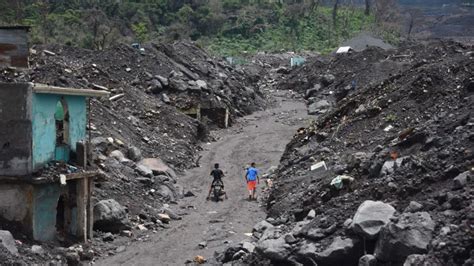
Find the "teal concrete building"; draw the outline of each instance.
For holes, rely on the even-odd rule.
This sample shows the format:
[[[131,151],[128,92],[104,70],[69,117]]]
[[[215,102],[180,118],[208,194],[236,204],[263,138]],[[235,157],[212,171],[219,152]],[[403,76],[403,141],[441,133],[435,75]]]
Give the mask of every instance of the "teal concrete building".
[[[92,215],[90,199],[94,171],[87,171],[87,162],[86,149],[87,145],[88,97],[107,96],[107,92],[91,90],[64,88],[28,83],[0,83],[0,216],[7,220],[20,224],[34,240],[47,241],[70,236],[85,240],[92,234]]]

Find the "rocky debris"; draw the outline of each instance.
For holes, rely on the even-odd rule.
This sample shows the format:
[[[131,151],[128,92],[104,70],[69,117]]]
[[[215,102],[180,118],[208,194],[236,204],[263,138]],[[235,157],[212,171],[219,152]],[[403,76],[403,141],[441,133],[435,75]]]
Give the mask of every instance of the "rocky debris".
[[[326,100],[320,100],[309,105],[308,108],[308,114],[312,115],[321,114],[325,113],[330,107],[330,103]]]
[[[5,230],[0,230],[0,246],[4,248],[13,255],[19,255],[18,249],[16,246],[15,240],[10,232]]]
[[[138,164],[146,167],[152,171],[154,175],[166,175],[174,179],[175,180],[177,176],[173,169],[172,169],[165,163],[159,158],[143,158]]]
[[[259,241],[256,246],[256,251],[260,253],[265,257],[273,261],[280,261],[285,260],[288,256],[290,252],[289,250],[290,246],[285,241],[284,237],[279,237],[281,238],[273,239],[266,239],[262,241]]]
[[[171,221],[171,217],[167,214],[158,214],[158,218],[161,222],[165,223],[169,223]]]
[[[132,146],[131,145],[128,149],[127,154],[128,158],[136,162],[142,159],[142,154],[140,149],[136,147]]]
[[[251,253],[254,252],[255,248],[255,245],[249,242],[243,242],[242,244],[242,248],[247,252]]]
[[[135,170],[142,176],[143,176],[151,178],[155,175],[151,169],[144,165],[138,164],[140,165],[137,165]]]
[[[331,245],[322,251],[315,254],[315,260],[318,264],[323,265],[343,265],[350,262],[355,261],[363,254],[362,247],[358,241],[348,238],[344,239],[340,237],[335,237]]]
[[[422,254],[427,253],[430,242],[432,240],[435,223],[427,212],[418,212],[416,213],[405,213],[400,216],[397,222],[389,222],[382,230],[376,246],[375,253],[378,260],[390,262],[404,262],[408,255],[415,254]]]
[[[472,219],[472,184],[469,173],[464,180],[464,173],[471,171],[474,146],[472,134],[474,105],[471,91],[465,89],[474,71],[471,53],[472,45],[436,40],[425,45],[409,43],[397,49],[385,51],[375,48],[331,58],[316,60],[290,72],[276,87],[281,90],[296,91],[299,97],[307,99],[308,106],[324,99],[330,105],[325,112],[319,113],[308,126],[297,130],[287,146],[277,171],[272,177],[273,184],[267,203],[268,221],[287,221],[253,236],[262,239],[275,239],[290,234],[296,239],[287,242],[289,253],[281,264],[320,265],[316,256],[330,246],[336,237],[364,241],[366,253],[377,259],[377,264],[402,264],[410,254],[422,254],[424,265],[463,265],[471,262],[472,236],[468,234]],[[384,211],[374,213],[373,223],[369,223],[366,231],[357,212],[366,201],[384,203]],[[271,263],[263,252],[255,252],[241,259],[245,262],[255,261]],[[353,177],[353,181],[339,188],[330,185],[334,178],[341,175]],[[346,265],[357,265],[364,251],[353,256]],[[319,162],[325,162],[325,166],[316,171],[311,168]],[[332,74],[334,79],[323,76]]]
[[[456,189],[461,189],[466,186],[469,182],[472,182],[473,178],[471,173],[468,171],[467,171],[460,174],[453,179],[453,187]]]
[[[31,247],[31,251],[36,254],[44,254],[45,252],[45,251],[42,246],[38,245],[34,245]]]
[[[357,233],[366,238],[372,239],[376,238],[382,227],[386,225],[390,220],[393,216],[396,210],[390,205],[379,201],[372,201],[368,200],[363,202],[359,207],[353,218],[351,228]]]
[[[99,201],[94,207],[94,229],[110,232],[118,232],[122,229],[128,226],[128,217],[126,209],[122,206],[116,201],[111,199]]]
[[[368,254],[361,257],[360,257],[358,266],[376,266],[377,264],[377,260],[374,255]]]
[[[415,201],[411,201],[408,206],[405,210],[404,212],[418,212],[422,210],[423,209],[423,205]]]

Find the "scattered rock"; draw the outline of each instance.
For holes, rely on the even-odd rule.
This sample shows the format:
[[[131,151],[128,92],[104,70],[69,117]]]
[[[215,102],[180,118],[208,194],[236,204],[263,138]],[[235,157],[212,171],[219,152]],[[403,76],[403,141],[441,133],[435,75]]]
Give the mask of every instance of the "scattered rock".
[[[100,230],[106,232],[118,232],[123,228],[128,226],[128,218],[126,209],[113,199],[109,199],[107,200],[103,200],[97,203],[94,207],[94,229]]]
[[[34,245],[31,247],[31,251],[36,254],[44,254],[45,251],[44,250],[42,246],[38,245]]]
[[[290,246],[286,243],[283,237],[281,237],[277,239],[268,239],[261,241],[258,242],[256,247],[256,251],[260,253],[265,257],[271,260],[278,261],[282,261],[286,259],[289,255],[290,254],[289,250]]]
[[[330,107],[331,106],[329,102],[326,100],[320,100],[320,101],[313,103],[308,106],[308,114],[311,115],[321,114],[326,112]]]
[[[359,263],[358,266],[375,266],[377,265],[377,261],[374,255],[368,254],[363,256],[359,259]]]
[[[461,189],[472,180],[472,178],[469,171],[467,171],[460,174],[453,179],[453,185],[454,189]]]
[[[203,249],[207,247],[207,243],[208,242],[205,241],[201,242],[198,244],[199,248]]]
[[[262,233],[264,231],[268,228],[273,228],[274,226],[265,220],[262,221],[258,223],[253,227],[253,231],[256,232]]]
[[[371,239],[375,239],[383,226],[387,224],[393,216],[396,210],[390,205],[379,201],[373,201],[367,200],[362,203],[359,207],[355,215],[354,215],[351,227],[353,231],[364,237]]]
[[[10,232],[5,230],[0,230],[0,246],[2,246],[8,250],[11,254],[16,256],[17,255],[19,254],[16,245],[15,240]]]
[[[154,172],[152,173],[156,175],[164,174],[174,179],[176,179],[176,174],[173,169],[172,169],[165,163],[160,159],[158,158],[146,158],[141,160],[138,164],[139,165],[143,165],[147,167]]]
[[[430,215],[426,212],[419,212],[415,213],[403,213],[398,220],[398,222],[390,222],[382,229],[376,246],[375,253],[378,260],[390,262],[403,262],[410,254],[422,254],[426,253],[435,227],[435,224]]]
[[[105,234],[102,238],[102,240],[106,242],[110,242],[114,240],[114,237],[112,233],[109,232]]]
[[[154,176],[153,173],[153,171],[144,165],[137,165],[136,169],[135,169],[140,175],[151,178]]]
[[[130,146],[127,151],[127,154],[128,158],[136,162],[142,159],[142,157],[141,150],[134,146]]]
[[[166,224],[170,222],[171,220],[170,216],[167,214],[158,214],[158,218],[161,222],[166,223]]]
[[[415,201],[411,201],[409,204],[409,205],[405,210],[405,212],[418,212],[422,210],[423,209],[423,205]]]
[[[249,242],[243,242],[242,245],[242,247],[246,252],[253,253],[255,249],[255,245]]]

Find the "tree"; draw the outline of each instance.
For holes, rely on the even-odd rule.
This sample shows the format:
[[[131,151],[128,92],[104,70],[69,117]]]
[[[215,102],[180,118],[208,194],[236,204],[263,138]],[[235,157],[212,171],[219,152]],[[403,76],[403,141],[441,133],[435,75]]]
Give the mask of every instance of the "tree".
[[[148,40],[148,31],[147,26],[144,22],[140,22],[136,24],[134,24],[132,25],[132,29],[136,37],[139,42],[144,42]]]
[[[370,10],[371,6],[370,4],[370,0],[365,0],[365,15],[368,15],[366,16],[370,15]]]

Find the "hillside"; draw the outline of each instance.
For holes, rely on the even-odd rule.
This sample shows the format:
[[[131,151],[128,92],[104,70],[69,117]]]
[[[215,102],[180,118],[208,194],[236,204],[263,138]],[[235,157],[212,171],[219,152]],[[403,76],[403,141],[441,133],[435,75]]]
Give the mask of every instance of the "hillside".
[[[62,44],[77,47],[100,50],[114,45],[119,42],[129,43],[153,41],[158,42],[182,39],[196,40],[202,47],[208,48],[213,53],[226,56],[261,51],[298,50],[329,51],[337,46],[339,42],[352,36],[362,30],[371,30],[390,36],[393,41],[397,40],[394,29],[380,27],[386,16],[386,9],[374,3],[367,13],[364,5],[352,4],[348,1],[341,1],[336,5],[330,1],[311,1],[293,2],[224,0],[194,1],[170,1],[164,0],[146,1],[24,1],[0,2],[0,24],[20,24],[32,26],[31,34],[33,44]]]

